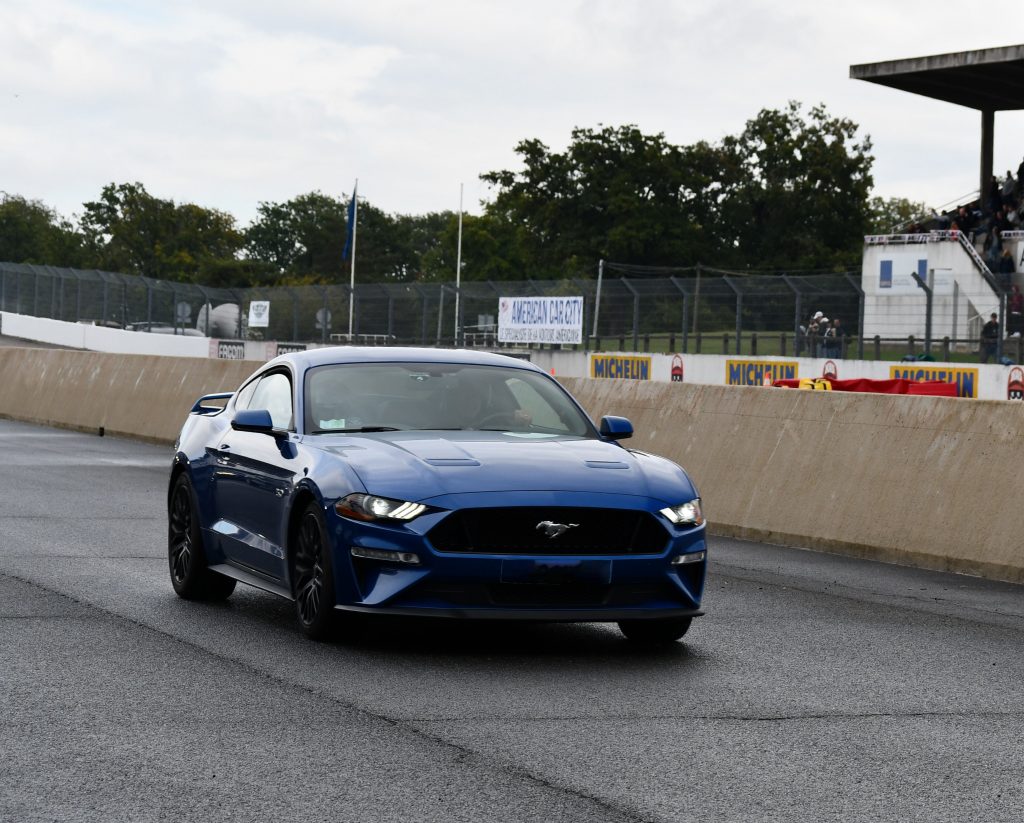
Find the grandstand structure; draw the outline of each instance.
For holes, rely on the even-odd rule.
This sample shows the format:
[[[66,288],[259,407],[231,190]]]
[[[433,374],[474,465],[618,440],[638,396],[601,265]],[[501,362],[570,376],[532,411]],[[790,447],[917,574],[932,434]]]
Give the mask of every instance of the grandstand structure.
[[[971,235],[960,231],[941,230],[924,233],[869,236],[865,238],[861,282],[864,298],[861,335],[890,338],[911,335],[920,338],[963,340],[965,349],[975,344],[985,321],[995,312],[1006,329],[1006,285],[991,270]],[[850,66],[850,77],[980,111],[979,193],[985,193],[992,178],[995,112],[1024,109],[1024,44],[1004,47]],[[1015,266],[1010,281],[1021,286],[1024,251],[1024,230],[1002,233],[1003,248],[1011,250]]]

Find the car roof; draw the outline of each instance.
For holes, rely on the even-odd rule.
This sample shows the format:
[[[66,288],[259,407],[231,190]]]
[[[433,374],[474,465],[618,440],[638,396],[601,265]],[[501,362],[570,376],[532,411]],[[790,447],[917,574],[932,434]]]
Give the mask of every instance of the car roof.
[[[317,366],[336,364],[405,362],[422,363],[451,363],[471,365],[489,365],[525,369],[544,373],[541,369],[524,359],[489,352],[472,350],[418,347],[373,347],[336,346],[311,349],[281,355],[266,365],[289,364],[300,371]]]

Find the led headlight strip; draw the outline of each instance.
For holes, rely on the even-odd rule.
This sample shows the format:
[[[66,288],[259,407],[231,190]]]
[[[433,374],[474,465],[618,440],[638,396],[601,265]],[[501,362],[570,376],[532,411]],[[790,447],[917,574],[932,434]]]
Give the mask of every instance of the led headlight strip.
[[[342,516],[365,521],[388,520],[410,521],[426,511],[427,507],[423,504],[406,501],[399,501],[368,494],[354,493],[343,498],[335,504],[335,510]]]

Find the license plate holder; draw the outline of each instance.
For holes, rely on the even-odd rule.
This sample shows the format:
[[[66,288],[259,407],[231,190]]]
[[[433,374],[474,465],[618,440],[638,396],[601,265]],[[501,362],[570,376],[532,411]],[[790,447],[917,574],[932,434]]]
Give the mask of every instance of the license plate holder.
[[[551,558],[535,559],[516,558],[502,560],[500,583],[560,586],[582,584],[592,584],[607,585],[611,582],[612,560],[595,560],[572,558]]]

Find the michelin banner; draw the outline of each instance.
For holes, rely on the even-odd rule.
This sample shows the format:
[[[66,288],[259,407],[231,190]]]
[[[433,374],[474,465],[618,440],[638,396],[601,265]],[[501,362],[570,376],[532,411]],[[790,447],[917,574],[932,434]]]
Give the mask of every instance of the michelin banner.
[[[575,297],[501,297],[499,301],[498,322],[498,340],[502,343],[539,343],[578,344],[582,342],[583,311],[583,296]]]
[[[776,380],[806,380],[816,388],[823,388],[822,379],[845,381],[861,379],[886,380],[897,378],[916,381],[942,381],[955,385],[958,397],[968,399],[1024,401],[1024,367],[1015,365],[926,362],[902,363],[817,358],[743,357],[704,354],[613,352],[547,351],[531,351],[531,362],[557,376],[603,378],[768,388]]]

